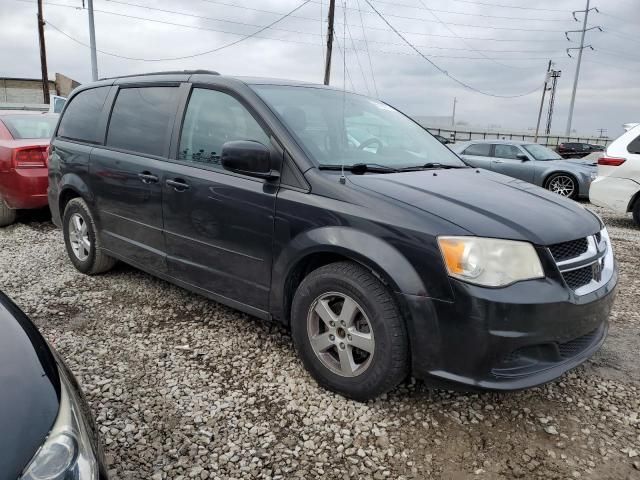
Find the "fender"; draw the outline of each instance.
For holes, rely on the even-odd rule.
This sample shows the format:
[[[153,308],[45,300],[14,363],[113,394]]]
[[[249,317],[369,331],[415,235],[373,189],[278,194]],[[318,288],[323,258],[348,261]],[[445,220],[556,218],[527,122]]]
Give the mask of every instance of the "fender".
[[[427,293],[422,280],[410,262],[394,247],[377,237],[349,227],[337,226],[329,226],[306,231],[293,238],[274,260],[272,271],[272,285],[270,297],[270,303],[272,315],[287,322],[286,314],[288,310],[287,285],[291,274],[303,259],[315,253],[333,253],[352,259],[379,273],[395,292],[424,297]]]

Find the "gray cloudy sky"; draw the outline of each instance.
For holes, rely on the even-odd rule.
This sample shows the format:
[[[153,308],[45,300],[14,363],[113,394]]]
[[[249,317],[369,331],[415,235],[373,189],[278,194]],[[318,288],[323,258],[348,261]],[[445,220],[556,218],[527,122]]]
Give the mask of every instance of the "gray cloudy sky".
[[[565,48],[579,45],[579,35],[571,35],[573,43],[567,42],[563,31],[582,27],[571,17],[571,11],[584,8],[585,0],[369,0],[395,28],[449,74],[478,89],[500,95],[526,93],[541,85],[548,60],[552,58],[561,72],[552,131],[564,133],[576,60],[566,57]],[[346,0],[347,10],[347,88],[374,94],[374,77],[380,97],[408,113],[418,115],[450,115],[454,95],[458,99],[457,118],[477,126],[498,125],[504,128],[525,130],[534,127],[542,89],[528,96],[510,99],[495,98],[472,92],[453,82],[412,51],[369,7],[365,0]],[[116,0],[94,0],[98,49],[127,57],[157,59],[187,56],[230,43],[270,23],[305,0]],[[591,0],[601,13],[591,13],[589,25],[602,25],[604,32],[590,31],[586,38],[596,51],[585,50],[574,118],[574,129],[584,135],[597,135],[597,128],[607,128],[610,135],[619,135],[623,123],[640,120],[640,33],[636,25],[640,12],[638,0]],[[99,76],[111,76],[158,70],[203,68],[217,70],[225,74],[276,77],[322,82],[324,63],[324,38],[328,0],[311,0],[289,17],[255,37],[218,52],[187,59],[151,62],[124,59],[98,53]],[[62,72],[84,83],[91,79],[89,50],[58,32],[55,27],[81,42],[88,43],[87,15],[80,0],[44,0],[49,73]],[[0,76],[36,77],[40,74],[35,0],[0,0]],[[342,85],[343,0],[336,0],[336,33],[340,49],[334,51],[332,85]],[[363,34],[361,14],[373,69],[372,75]]]

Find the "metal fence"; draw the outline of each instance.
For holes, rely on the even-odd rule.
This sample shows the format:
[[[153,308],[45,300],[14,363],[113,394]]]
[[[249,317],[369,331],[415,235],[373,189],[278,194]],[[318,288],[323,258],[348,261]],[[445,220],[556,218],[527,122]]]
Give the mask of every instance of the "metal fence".
[[[440,135],[454,142],[466,141],[476,139],[494,139],[505,140],[526,141],[534,143],[535,136],[531,134],[508,133],[472,131],[438,128],[425,127],[430,133]],[[575,137],[544,135],[539,135],[536,143],[550,147],[556,147],[561,143],[573,142],[594,144],[606,146],[613,140],[609,138],[589,137]]]

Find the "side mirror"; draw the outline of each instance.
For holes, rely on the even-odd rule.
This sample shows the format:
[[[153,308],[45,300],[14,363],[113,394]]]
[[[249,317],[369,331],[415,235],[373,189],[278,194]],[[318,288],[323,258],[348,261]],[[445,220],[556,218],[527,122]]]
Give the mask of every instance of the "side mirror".
[[[523,153],[519,153],[516,155],[517,159],[518,159],[522,161],[529,161],[529,157],[525,154]]]
[[[224,169],[234,172],[258,178],[269,179],[277,178],[280,174],[272,169],[269,149],[264,145],[255,141],[241,140],[239,141],[230,141],[223,144],[221,154],[221,162]]]

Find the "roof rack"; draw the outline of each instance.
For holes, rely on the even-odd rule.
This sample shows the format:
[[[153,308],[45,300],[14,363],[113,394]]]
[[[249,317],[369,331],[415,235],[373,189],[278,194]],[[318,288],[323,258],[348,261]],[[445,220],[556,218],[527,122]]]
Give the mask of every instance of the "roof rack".
[[[99,79],[101,80],[107,80],[123,78],[127,78],[143,76],[163,75],[180,74],[186,74],[188,75],[199,74],[220,75],[220,73],[215,71],[200,69],[194,70],[168,71],[150,72],[146,73],[126,75],[113,77],[107,77]]]

